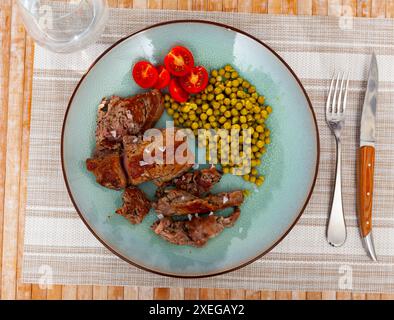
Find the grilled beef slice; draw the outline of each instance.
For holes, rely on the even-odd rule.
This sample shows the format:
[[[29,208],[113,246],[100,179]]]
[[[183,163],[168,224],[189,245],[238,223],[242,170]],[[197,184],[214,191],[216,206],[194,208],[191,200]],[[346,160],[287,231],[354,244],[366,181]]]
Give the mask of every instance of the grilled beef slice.
[[[93,158],[86,160],[86,164],[87,170],[92,172],[96,177],[96,181],[103,186],[108,188],[117,190],[125,188],[127,184],[127,179],[121,164],[121,157],[117,151],[103,152],[97,155]]]
[[[163,154],[163,163],[148,163],[144,161],[144,154],[148,149],[147,147],[152,143],[149,141],[143,141],[141,137],[131,136],[126,137],[123,139],[124,153],[124,167],[127,173],[130,184],[137,185],[147,181],[152,181],[159,186],[168,181],[180,175],[191,168],[194,162],[194,155],[189,151],[188,155],[189,157],[186,163],[179,163],[177,162],[170,164],[165,163],[166,159],[166,150],[177,150],[177,148],[183,141],[168,141],[170,145],[166,145],[166,129],[161,129],[163,136],[164,149]]]
[[[133,96],[134,97],[124,98],[114,96],[109,99],[104,98],[98,108],[96,135],[96,147],[92,158],[86,160],[87,169],[92,172],[96,177],[97,182],[106,187],[114,189],[121,189],[126,187],[127,183],[126,173],[123,171],[121,159],[122,147],[122,141],[125,136],[132,134],[137,134],[153,126],[160,117],[164,109],[163,98],[159,90],[153,90],[149,92]]]
[[[237,207],[231,215],[227,217],[212,215],[201,217],[193,216],[190,221],[175,221],[169,217],[164,218],[155,222],[151,227],[154,232],[167,241],[179,245],[187,245],[201,247],[205,245],[209,239],[214,237],[221,233],[225,228],[232,227],[239,217],[240,215],[240,209]]]
[[[161,214],[165,216],[183,215],[199,213],[206,213],[219,210],[230,207],[240,206],[244,200],[243,192],[240,190],[229,192],[224,192],[216,194],[211,194],[203,198],[197,197],[183,190],[172,189],[163,191],[165,195],[152,204],[157,214]]]
[[[133,224],[137,224],[141,223],[144,218],[148,213],[151,207],[150,201],[146,197],[142,190],[136,187],[129,187],[125,189],[123,196],[123,206],[115,211],[116,213],[121,215],[127,219]]]
[[[122,98],[118,96],[113,96],[109,99],[103,98],[98,109],[96,135],[96,146],[98,149],[111,148],[118,146],[121,142],[124,136],[129,135],[134,135],[143,132],[147,129],[152,127],[160,117],[164,110],[164,106],[163,97],[159,90],[152,90],[152,91],[126,98]]]
[[[210,191],[214,185],[220,181],[222,175],[219,173],[215,167],[212,167],[208,169],[197,170],[192,172],[188,172],[177,178],[173,179],[173,183],[177,189],[186,191],[191,194],[197,196],[201,196]]]

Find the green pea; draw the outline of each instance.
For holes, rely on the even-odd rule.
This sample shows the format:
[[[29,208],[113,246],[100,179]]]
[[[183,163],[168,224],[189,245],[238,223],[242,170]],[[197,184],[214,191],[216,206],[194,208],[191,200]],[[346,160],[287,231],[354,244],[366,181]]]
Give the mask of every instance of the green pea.
[[[223,94],[219,94],[216,96],[216,100],[219,101],[224,99],[224,95]]]
[[[242,98],[246,97],[245,96],[245,92],[243,91],[238,90],[237,93],[237,97]]]
[[[238,87],[239,85],[239,84],[238,80],[233,80],[232,83],[233,88],[234,87]]]
[[[248,89],[250,86],[249,82],[245,81],[242,82],[242,87],[246,89]]]

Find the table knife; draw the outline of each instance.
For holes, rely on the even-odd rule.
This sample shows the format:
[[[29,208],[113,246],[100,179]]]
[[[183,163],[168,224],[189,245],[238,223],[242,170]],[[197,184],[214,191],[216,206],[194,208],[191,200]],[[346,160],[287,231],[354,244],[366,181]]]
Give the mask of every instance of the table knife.
[[[378,89],[378,68],[375,53],[372,53],[367,85],[361,118],[360,135],[359,161],[358,168],[358,209],[360,229],[364,247],[372,260],[377,261],[372,234],[372,208],[373,190],[374,170],[376,137],[375,132],[376,113]]]

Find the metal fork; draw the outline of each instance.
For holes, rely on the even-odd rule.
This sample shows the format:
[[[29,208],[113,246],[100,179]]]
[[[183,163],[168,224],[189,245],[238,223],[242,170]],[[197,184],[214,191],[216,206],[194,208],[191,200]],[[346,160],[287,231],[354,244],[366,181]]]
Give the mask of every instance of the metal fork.
[[[345,115],[349,78],[349,73],[345,80],[345,73],[344,72],[343,75],[338,74],[337,76],[332,78],[326,104],[326,121],[334,136],[336,141],[336,168],[334,194],[332,200],[330,213],[327,230],[327,239],[330,244],[335,247],[343,245],[346,239],[346,227],[343,210],[342,199],[341,170],[341,133],[345,120]]]

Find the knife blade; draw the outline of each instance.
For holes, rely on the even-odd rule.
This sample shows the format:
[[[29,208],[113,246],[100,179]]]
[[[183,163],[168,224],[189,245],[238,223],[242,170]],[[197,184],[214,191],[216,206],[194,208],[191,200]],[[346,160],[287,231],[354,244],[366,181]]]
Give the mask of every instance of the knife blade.
[[[360,229],[364,247],[372,260],[377,261],[372,234],[372,209],[373,187],[375,153],[376,133],[375,135],[376,121],[376,114],[378,90],[378,67],[375,53],[372,53],[367,85],[361,119],[360,132],[359,165],[358,172],[359,176],[358,181],[358,205]]]

